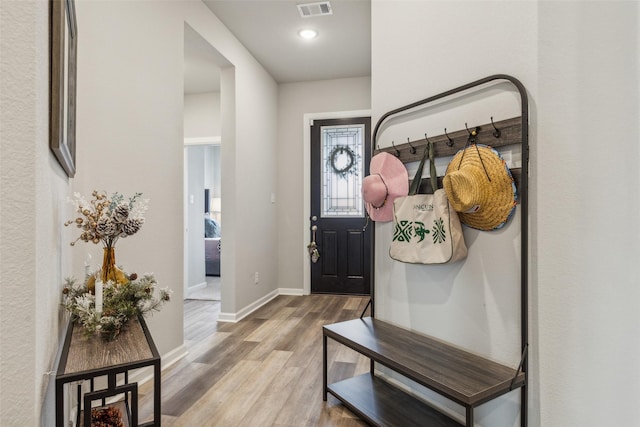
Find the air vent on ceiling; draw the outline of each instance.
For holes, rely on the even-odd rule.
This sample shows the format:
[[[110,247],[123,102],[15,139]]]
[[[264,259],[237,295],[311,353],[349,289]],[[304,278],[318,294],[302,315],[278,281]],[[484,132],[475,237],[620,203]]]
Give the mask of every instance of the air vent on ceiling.
[[[319,2],[300,4],[297,5],[301,16],[304,18],[318,16],[331,15],[332,11],[331,6],[329,0],[324,2]]]

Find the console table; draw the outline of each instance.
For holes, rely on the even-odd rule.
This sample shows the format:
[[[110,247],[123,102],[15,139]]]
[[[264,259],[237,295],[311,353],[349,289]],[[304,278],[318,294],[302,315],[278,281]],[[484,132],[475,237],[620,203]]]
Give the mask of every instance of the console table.
[[[118,407],[123,414],[125,426],[156,427],[161,426],[161,359],[144,320],[142,317],[129,322],[127,326],[113,341],[105,342],[98,336],[85,337],[82,326],[73,322],[69,322],[56,377],[56,427],[63,427],[67,425],[65,418],[65,385],[74,382],[89,380],[90,384],[89,391],[83,391],[82,383],[77,384],[77,414],[76,425],[89,426],[91,413],[89,409],[94,401],[101,401],[101,406],[105,406],[109,398],[116,398],[118,402],[109,405]],[[145,367],[153,367],[154,387],[154,401],[153,420],[143,424],[139,424],[137,411],[138,393],[137,383],[129,381],[129,371]],[[107,387],[97,389],[95,380],[101,377],[106,378]]]

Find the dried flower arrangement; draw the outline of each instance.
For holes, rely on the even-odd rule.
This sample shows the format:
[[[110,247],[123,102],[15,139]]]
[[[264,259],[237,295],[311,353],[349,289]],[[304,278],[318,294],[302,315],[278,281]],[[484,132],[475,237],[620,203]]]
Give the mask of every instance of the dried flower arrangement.
[[[166,287],[159,290],[160,294],[158,298],[154,297],[154,288],[157,282],[152,274],[145,274],[138,280],[136,273],[129,275],[129,282],[116,286],[111,280],[103,285],[103,306],[100,312],[96,306],[96,297],[88,291],[86,284],[79,284],[72,278],[67,278],[63,289],[64,303],[66,310],[70,312],[76,321],[83,325],[87,336],[99,332],[103,338],[108,341],[116,337],[129,320],[159,310],[163,303],[169,301],[172,291]]]
[[[109,198],[106,193],[93,190],[93,199],[88,202],[78,193],[74,193],[73,201],[80,215],[76,219],[65,222],[65,227],[74,224],[83,231],[80,235],[71,245],[73,246],[79,240],[96,244],[102,242],[105,248],[112,248],[120,237],[124,238],[138,232],[144,223],[144,213],[148,208],[148,199],[141,199],[142,193],[136,193],[126,201],[122,194],[115,193]]]
[[[73,201],[80,216],[73,220],[65,222],[65,227],[74,224],[81,230],[80,236],[71,243],[72,247],[78,241],[91,242],[95,244],[102,242],[104,247],[104,256],[102,268],[86,277],[84,283],[80,284],[73,278],[67,278],[63,290],[63,305],[72,315],[74,320],[82,324],[88,335],[98,333],[106,340],[111,340],[116,337],[129,320],[160,309],[161,305],[169,300],[172,292],[169,288],[160,288],[158,297],[153,296],[157,282],[152,273],[143,274],[139,280],[137,274],[127,274],[115,265],[114,247],[117,240],[137,233],[144,223],[143,215],[147,208],[148,200],[141,198],[142,194],[137,193],[126,201],[123,195],[116,193],[109,197],[103,192],[92,191],[93,200],[88,202],[77,192]]]

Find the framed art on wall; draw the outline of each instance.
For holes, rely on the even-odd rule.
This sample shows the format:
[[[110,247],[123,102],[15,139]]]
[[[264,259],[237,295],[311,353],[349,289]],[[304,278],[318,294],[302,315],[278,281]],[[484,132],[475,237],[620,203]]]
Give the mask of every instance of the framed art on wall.
[[[51,55],[50,62],[51,66],[50,75],[50,147],[69,178],[75,176],[76,166],[75,162],[76,154],[75,122],[76,118],[76,71],[77,49],[77,27],[74,0],[51,0],[50,7]]]

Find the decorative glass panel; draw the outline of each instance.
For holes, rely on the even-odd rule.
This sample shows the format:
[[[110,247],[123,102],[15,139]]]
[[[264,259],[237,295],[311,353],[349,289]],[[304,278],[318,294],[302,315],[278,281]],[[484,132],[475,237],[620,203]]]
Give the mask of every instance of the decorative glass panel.
[[[321,168],[322,202],[321,217],[363,217],[363,202],[361,192],[361,187],[364,171],[363,165],[364,151],[364,125],[350,125],[346,126],[321,126]]]

